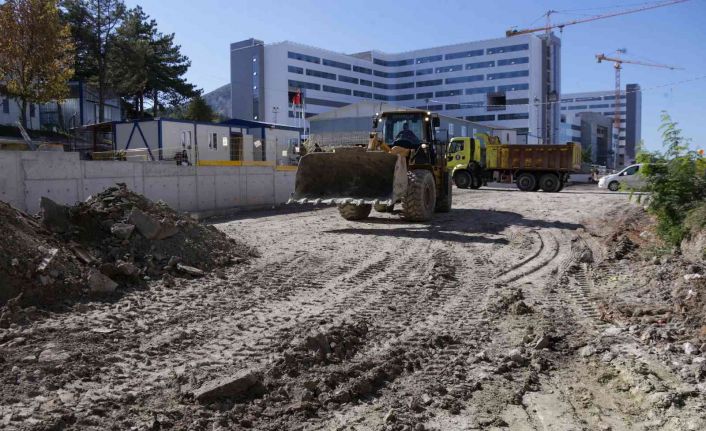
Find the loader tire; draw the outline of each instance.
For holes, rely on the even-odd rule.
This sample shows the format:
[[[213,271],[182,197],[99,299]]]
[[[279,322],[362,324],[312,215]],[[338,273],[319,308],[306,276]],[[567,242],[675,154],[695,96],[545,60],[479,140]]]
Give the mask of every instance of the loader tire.
[[[394,205],[376,204],[375,203],[373,207],[375,211],[382,213],[392,213],[394,209]]]
[[[436,189],[433,175],[430,171],[419,169],[408,172],[408,181],[407,192],[403,201],[403,214],[404,218],[410,221],[427,221],[431,219],[436,205]]]
[[[372,209],[372,205],[368,204],[361,205],[347,204],[339,204],[338,209],[340,214],[344,219],[353,221],[358,220],[364,219],[368,217]]]
[[[446,213],[451,211],[452,205],[452,194],[453,190],[452,183],[450,176],[450,174],[446,174],[448,175],[447,180],[448,185],[446,189],[446,194],[443,198],[441,197],[437,198],[435,209],[436,212]]]

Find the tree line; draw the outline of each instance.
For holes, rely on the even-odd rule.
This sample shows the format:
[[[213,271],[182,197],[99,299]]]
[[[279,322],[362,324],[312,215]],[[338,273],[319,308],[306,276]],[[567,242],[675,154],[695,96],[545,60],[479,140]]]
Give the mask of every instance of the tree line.
[[[129,8],[120,0],[7,0],[0,9],[0,93],[15,99],[21,112],[21,124],[27,125],[26,111],[29,104],[40,104],[63,100],[69,96],[68,80],[81,80],[96,89],[98,102],[98,122],[104,122],[106,100],[119,97],[128,118],[141,118],[172,113],[185,118],[192,116],[194,120],[214,120],[213,112],[200,97],[200,91],[184,77],[191,64],[174,40],[175,35],[162,33],[158,28],[157,22],[144,12],[140,6]],[[193,101],[187,109],[183,108],[189,100]]]

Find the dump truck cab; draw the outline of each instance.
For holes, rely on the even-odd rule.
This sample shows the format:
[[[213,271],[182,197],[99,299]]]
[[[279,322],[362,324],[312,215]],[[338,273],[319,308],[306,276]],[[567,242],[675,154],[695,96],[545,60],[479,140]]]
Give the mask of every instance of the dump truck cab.
[[[447,157],[447,167],[451,174],[451,176],[459,188],[479,188],[485,182],[483,171],[485,167],[486,153],[487,145],[497,139],[484,133],[477,133],[474,138],[468,137],[458,137],[452,138],[448,146]]]

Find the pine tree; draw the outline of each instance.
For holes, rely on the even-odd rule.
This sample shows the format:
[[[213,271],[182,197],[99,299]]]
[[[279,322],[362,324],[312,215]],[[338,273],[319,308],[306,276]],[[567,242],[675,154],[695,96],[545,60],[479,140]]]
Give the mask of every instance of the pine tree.
[[[209,122],[214,121],[217,117],[211,106],[207,104],[200,94],[197,94],[190,102],[186,112],[185,117],[193,121],[200,121]]]
[[[61,100],[68,95],[68,81],[73,74],[73,48],[69,28],[61,23],[56,0],[9,0],[0,5],[0,62],[0,92],[17,99],[21,114],[21,123],[26,128],[28,103],[41,104],[56,99]]]
[[[128,12],[124,21],[118,30],[114,49],[110,60],[111,68],[110,76],[120,94],[130,101],[137,115],[143,116],[145,112],[144,103],[146,97],[152,99],[152,115],[157,116],[162,105],[174,99],[191,97],[196,93],[193,85],[189,84],[183,77],[190,66],[190,61],[180,53],[180,46],[174,44],[174,34],[164,35],[158,31],[156,21],[152,19],[138,6]]]
[[[62,9],[62,17],[69,26],[77,48],[75,60],[76,76],[83,79],[96,86],[98,95],[99,115],[99,122],[103,122],[105,117],[105,101],[112,89],[109,79],[109,59],[114,46],[116,32],[125,17],[126,8],[122,0],[65,0],[61,3]]]

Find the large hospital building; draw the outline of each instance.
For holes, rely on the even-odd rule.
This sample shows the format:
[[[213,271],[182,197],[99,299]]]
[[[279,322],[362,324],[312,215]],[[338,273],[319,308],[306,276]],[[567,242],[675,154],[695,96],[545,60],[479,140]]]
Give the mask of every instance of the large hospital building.
[[[294,125],[302,124],[302,116],[307,117],[363,100],[370,100],[432,110],[446,115],[517,131],[519,143],[554,143],[559,138],[560,56],[560,40],[552,35],[530,35],[525,35],[430,48],[400,53],[386,53],[375,50],[352,54],[345,54],[286,41],[270,45],[253,38],[231,44],[231,100],[233,117]],[[303,108],[293,102],[302,102]]]

